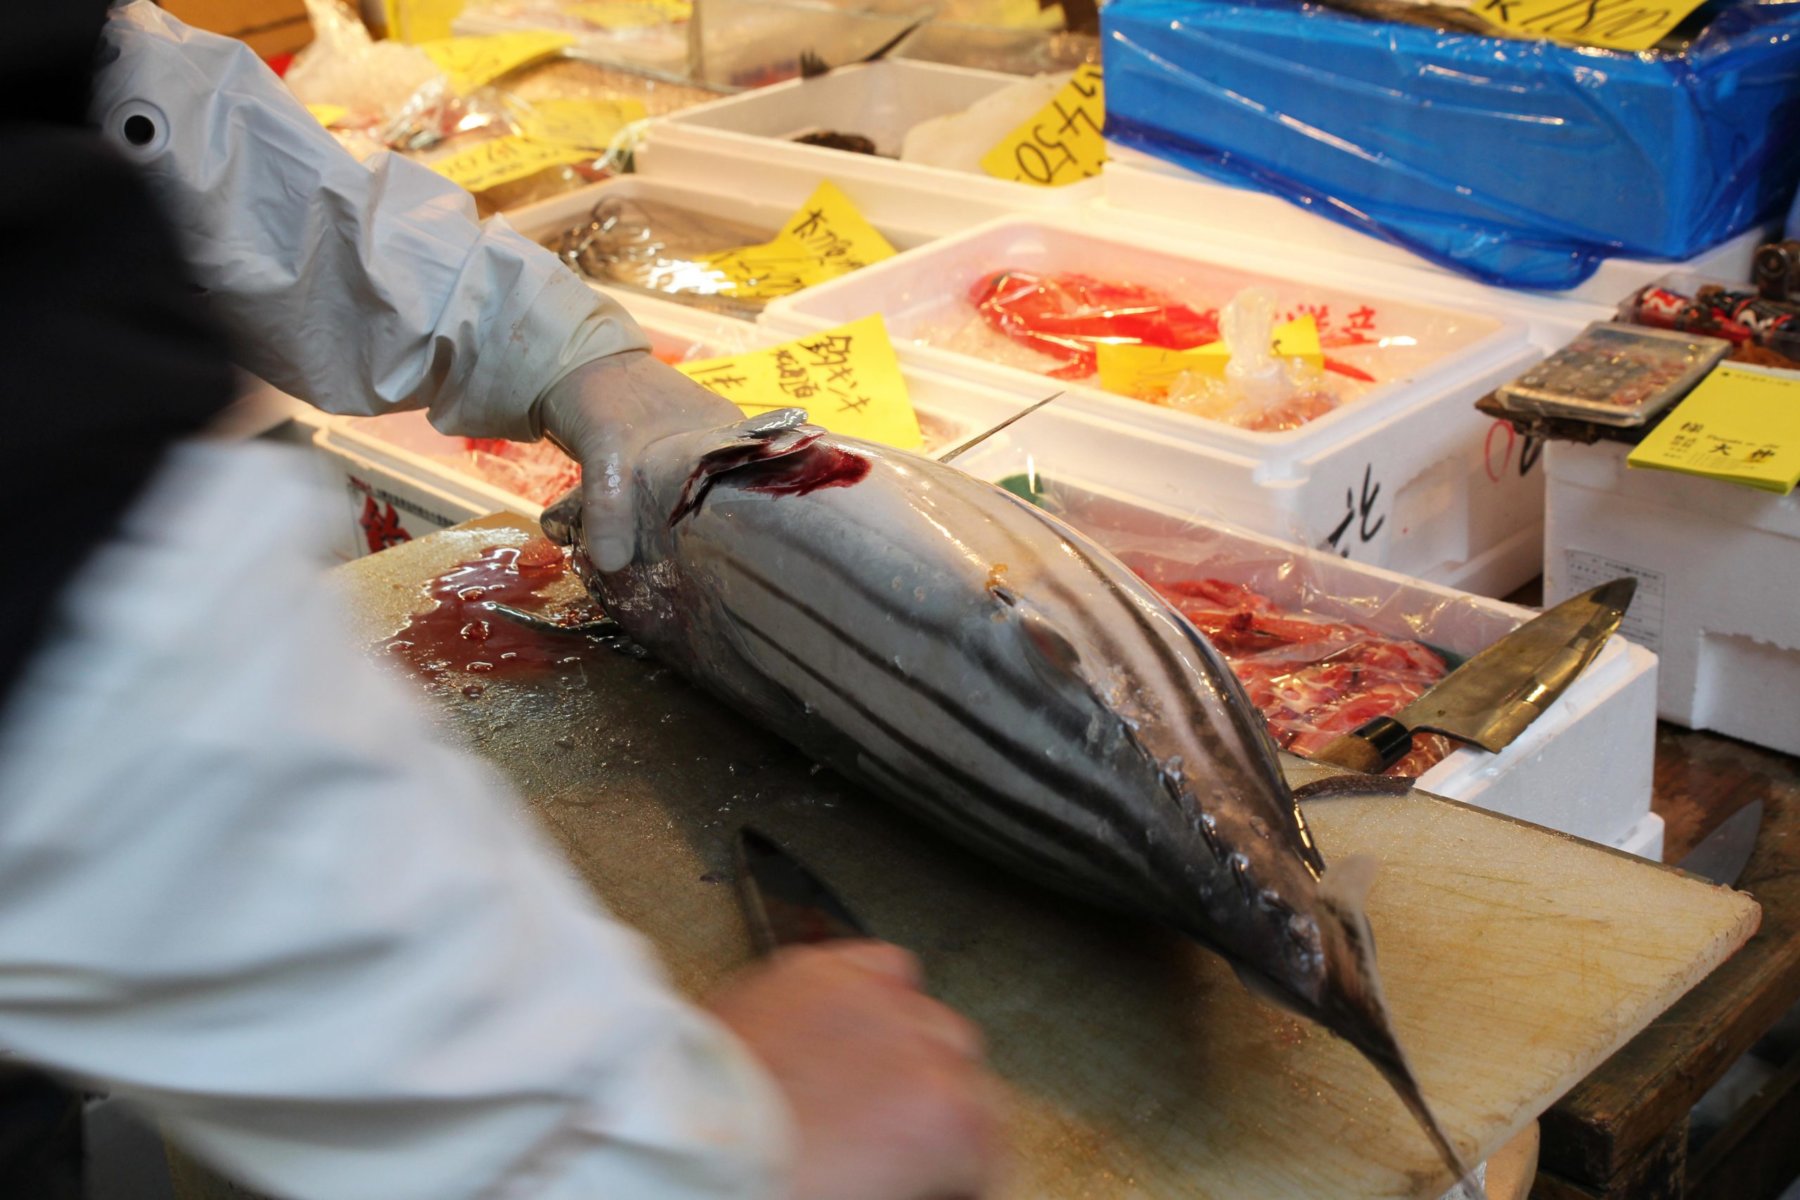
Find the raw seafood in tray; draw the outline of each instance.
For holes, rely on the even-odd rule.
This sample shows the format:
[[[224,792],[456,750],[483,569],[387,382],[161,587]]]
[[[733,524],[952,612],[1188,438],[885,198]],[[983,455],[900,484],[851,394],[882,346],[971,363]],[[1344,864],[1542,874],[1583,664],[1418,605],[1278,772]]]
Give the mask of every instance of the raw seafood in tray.
[[[1263,715],[1278,746],[1305,757],[1375,717],[1395,714],[1447,674],[1449,666],[1441,654],[1420,642],[1385,635],[1360,625],[1301,612],[1285,612],[1266,597],[1244,585],[1214,578],[1151,583],[1218,648]],[[1454,746],[1440,734],[1417,734],[1413,749],[1386,774],[1416,778],[1448,755]]]
[[[968,289],[964,303],[914,332],[919,341],[989,361],[1086,384],[1258,432],[1294,430],[1471,344],[1492,331],[1492,322],[1460,314],[1286,284],[1223,268],[1196,268],[1180,278],[1151,282],[1075,270],[1043,271],[1008,268],[985,273]],[[1230,336],[1234,308],[1245,309],[1242,328],[1255,332],[1274,355],[1264,369],[1278,373],[1271,383],[1250,388],[1228,364],[1244,355]],[[1214,351],[1195,357],[1180,352],[1161,357],[1149,368],[1108,362],[1117,347],[1143,347],[1172,352]],[[1300,351],[1281,344],[1283,331],[1298,334],[1308,345]],[[1252,297],[1268,297],[1268,315],[1254,318]]]

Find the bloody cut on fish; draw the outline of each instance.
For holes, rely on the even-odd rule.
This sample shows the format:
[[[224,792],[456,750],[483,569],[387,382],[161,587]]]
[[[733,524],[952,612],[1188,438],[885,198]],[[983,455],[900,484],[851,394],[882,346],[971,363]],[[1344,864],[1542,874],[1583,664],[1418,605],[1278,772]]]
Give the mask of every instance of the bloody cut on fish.
[[[607,572],[587,558],[578,494],[545,511],[544,532],[573,549],[573,562],[600,606],[642,648],[780,737],[990,860],[1078,898],[1176,929],[1222,955],[1250,990],[1327,1027],[1359,1048],[1416,1118],[1456,1180],[1467,1174],[1458,1151],[1429,1109],[1382,998],[1372,931],[1363,907],[1374,865],[1365,858],[1327,864],[1285,779],[1261,715],[1214,646],[1170,602],[1094,541],[1019,497],[940,462],[827,432],[786,409],[720,428],[695,428],[648,444],[633,465],[632,559]],[[1357,776],[1338,786],[1390,794],[1394,782]]]
[[[1302,613],[1284,612],[1270,599],[1241,584],[1210,578],[1156,584],[1158,590],[1209,639],[1244,685],[1251,701],[1261,710],[1278,745],[1303,758],[1373,718],[1397,713],[1448,673],[1448,664],[1438,652],[1417,641],[1387,636],[1357,624]],[[1385,773],[1392,777],[1418,777],[1448,755],[1455,747],[1440,734],[1415,734],[1412,750]]]

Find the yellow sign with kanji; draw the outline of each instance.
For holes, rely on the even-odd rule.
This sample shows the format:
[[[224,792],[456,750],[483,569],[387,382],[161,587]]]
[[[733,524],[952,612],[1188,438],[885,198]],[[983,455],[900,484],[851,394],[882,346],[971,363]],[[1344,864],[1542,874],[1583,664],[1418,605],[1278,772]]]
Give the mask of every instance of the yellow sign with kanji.
[[[1627,51],[1643,51],[1653,48],[1705,0],[1477,0],[1470,11],[1489,24],[1514,35]]]
[[[322,125],[329,128],[346,118],[349,114],[349,110],[342,106],[330,104],[310,104],[306,106],[308,112]]]
[[[595,157],[606,150],[627,126],[646,119],[647,109],[643,101],[633,98],[605,99],[552,98],[532,102],[518,122],[522,135],[537,142],[585,148]]]
[[[721,275],[725,291],[736,297],[768,299],[784,296],[893,256],[896,249],[869,223],[835,184],[824,181],[771,241],[709,255],[705,260]]]
[[[1040,186],[1065,186],[1099,174],[1107,158],[1104,136],[1104,91],[1101,67],[1089,63],[1080,67],[1046,107],[1009,133],[981,159],[982,168],[993,177]]]
[[[680,371],[738,405],[748,416],[788,407],[806,408],[812,422],[830,431],[913,451],[923,445],[923,439],[904,378],[880,314],[766,349],[678,365]]]
[[[455,37],[419,43],[419,47],[448,78],[453,89],[460,94],[471,92],[523,66],[556,53],[573,44],[574,38],[567,34],[537,31],[482,36]]]
[[[1789,494],[1800,481],[1800,375],[1745,365],[1727,365],[1716,368],[1631,451],[1627,460],[1629,467],[1659,469],[1710,477],[1779,494]]]
[[[521,179],[553,166],[591,160],[594,156],[593,152],[583,147],[535,141],[518,135],[508,135],[480,143],[465,150],[428,163],[432,169],[473,193]]]
[[[1098,372],[1102,388],[1125,396],[1167,392],[1179,376],[1188,372],[1222,378],[1231,355],[1225,343],[1221,341],[1186,350],[1174,350],[1134,343],[1101,343],[1096,347]],[[1272,353],[1283,358],[1301,358],[1322,371],[1324,360],[1317,327],[1314,317],[1308,313],[1273,330]]]
[[[464,7],[465,0],[383,0],[389,38],[410,44],[451,38],[451,25]]]

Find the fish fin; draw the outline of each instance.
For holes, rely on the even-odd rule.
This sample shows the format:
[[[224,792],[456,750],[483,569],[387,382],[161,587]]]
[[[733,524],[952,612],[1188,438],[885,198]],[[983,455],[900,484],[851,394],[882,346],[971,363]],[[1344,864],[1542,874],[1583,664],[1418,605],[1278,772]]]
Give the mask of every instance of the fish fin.
[[[1324,777],[1300,786],[1293,791],[1296,801],[1307,802],[1317,800],[1369,794],[1392,795],[1408,795],[1414,790],[1412,781],[1390,777],[1349,774]]]
[[[1358,1048],[1388,1081],[1427,1136],[1461,1188],[1472,1172],[1431,1110],[1399,1044],[1383,992],[1375,956],[1373,933],[1366,915],[1366,902],[1378,870],[1375,858],[1358,855],[1339,860],[1326,870],[1318,885],[1317,896],[1327,967],[1327,995],[1322,1006],[1325,1024]]]
[[[678,454],[694,463],[668,523],[671,527],[697,508],[714,481],[730,471],[753,462],[764,462],[804,450],[826,433],[822,428],[809,424],[807,411],[798,407],[770,411],[727,426],[680,436]]]
[[[1030,415],[1066,393],[1059,391],[1036,402],[981,432],[949,450],[935,456],[940,463],[948,463],[1020,420]]]
[[[540,528],[548,539],[560,545],[579,545],[581,538],[582,499],[581,490],[578,485],[566,492],[545,509],[540,519]]]

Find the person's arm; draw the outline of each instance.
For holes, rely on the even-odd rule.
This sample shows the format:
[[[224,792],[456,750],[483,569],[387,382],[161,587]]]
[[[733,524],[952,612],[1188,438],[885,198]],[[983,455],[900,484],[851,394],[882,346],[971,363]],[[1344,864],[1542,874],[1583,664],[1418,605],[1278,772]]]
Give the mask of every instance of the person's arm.
[[[303,471],[278,447],[213,444],[177,450],[118,535],[101,545],[61,601],[53,634],[0,705],[0,1047],[144,1106],[172,1136],[231,1174],[285,1200],[847,1200],[980,1195],[996,1159],[976,1036],[966,1022],[916,989],[916,968],[898,948],[867,943],[776,958],[715,998],[716,1020],[672,992],[637,937],[602,914],[493,772],[438,743],[403,688],[350,645],[331,586],[302,550],[321,517]]]
[[[461,188],[398,155],[378,154],[366,167],[347,154],[244,44],[189,28],[141,0],[110,15],[94,110],[102,129],[149,177],[243,365],[277,386],[330,412],[366,414],[425,406],[437,428],[449,433],[531,440],[547,433],[582,464],[588,550],[604,571],[623,567],[635,551],[632,462],[647,443],[670,432],[730,423],[742,416],[737,408],[648,355],[642,333],[618,305],[591,289],[552,255],[494,218],[477,225],[472,201]]]
[[[244,43],[189,28],[144,0],[110,14],[96,84],[94,115],[104,134],[148,174],[217,318],[227,325],[242,365],[284,390],[332,412],[362,414],[427,406],[435,425],[454,433],[531,440],[541,433],[533,404],[556,380],[582,363],[647,346],[641,332],[621,307],[591,289],[552,255],[495,218],[479,224],[469,194],[427,168],[386,152],[362,165],[341,147]]]

